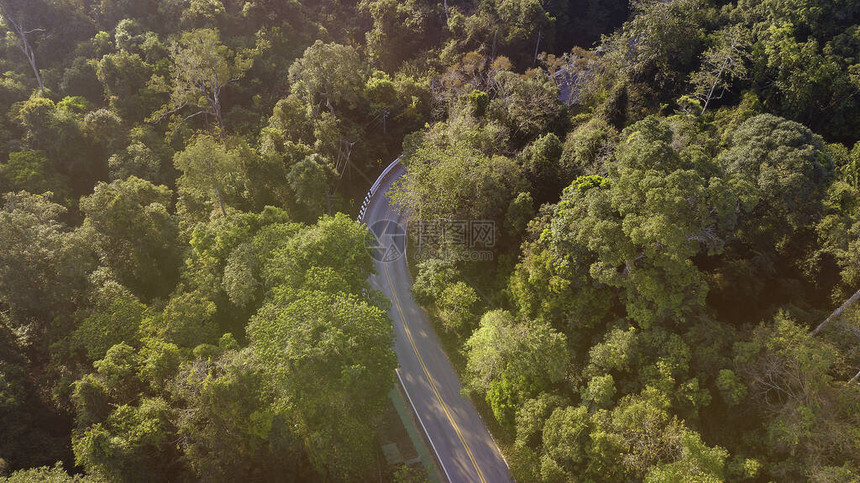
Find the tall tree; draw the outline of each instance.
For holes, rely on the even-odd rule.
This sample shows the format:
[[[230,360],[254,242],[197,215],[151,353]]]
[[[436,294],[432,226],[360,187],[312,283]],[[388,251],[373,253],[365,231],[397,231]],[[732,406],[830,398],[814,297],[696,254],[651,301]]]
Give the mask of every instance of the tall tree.
[[[0,14],[6,26],[14,36],[16,46],[22,51],[34,73],[36,79],[40,90],[43,95],[45,94],[44,84],[36,61],[35,52],[28,36],[38,31],[45,31],[40,28],[30,29],[27,23],[28,19],[25,11],[32,7],[28,2],[24,2],[13,0],[4,0],[0,2]]]
[[[120,281],[143,299],[167,295],[179,271],[179,255],[176,248],[178,231],[176,216],[168,211],[172,204],[172,193],[169,189],[132,176],[125,180],[116,180],[109,184],[99,182],[92,195],[81,198],[80,205],[85,216],[85,228],[93,230],[95,241],[102,259],[114,272]]]
[[[567,372],[569,358],[565,336],[551,328],[549,324],[517,321],[507,311],[495,310],[484,315],[479,328],[466,343],[467,369],[473,387],[484,392],[498,420],[509,426],[513,427],[516,410],[526,399],[537,396],[540,392],[548,389],[550,385],[562,381]]]
[[[380,410],[392,385],[396,358],[392,348],[393,336],[390,320],[382,310],[352,295],[314,291],[301,291],[290,296],[282,295],[263,307],[252,320],[248,328],[252,348],[278,382],[290,407],[294,408],[295,426],[300,432],[311,460],[319,470],[339,480],[361,475],[372,461],[373,432],[371,420]]]
[[[745,62],[749,57],[748,49],[750,45],[749,32],[741,26],[734,26],[720,31],[715,34],[715,43],[702,54],[702,65],[698,71],[694,72],[691,78],[691,82],[695,89],[693,95],[703,103],[701,114],[704,114],[712,100],[721,98],[731,85],[732,81],[745,78],[747,71]]]
[[[699,253],[718,253],[723,249],[722,230],[733,225],[738,200],[721,178],[708,176],[708,170],[696,170],[697,158],[690,154],[696,150],[676,151],[684,141],[676,139],[669,123],[649,118],[626,129],[620,136],[626,141],[618,145],[608,179],[585,177],[578,179],[566,189],[547,234],[561,253],[583,253],[595,257],[588,270],[595,281],[624,290],[628,315],[644,326],[661,321],[680,319],[692,309],[704,305],[708,287],[704,278],[691,259]],[[706,166],[713,166],[713,160],[698,160]]]
[[[358,106],[360,95],[364,88],[367,77],[366,69],[362,63],[355,48],[334,43],[327,43],[317,40],[314,44],[307,48],[301,58],[297,59],[289,68],[289,76],[293,92],[297,94],[310,106],[318,107],[322,103],[335,116],[335,107],[354,108]]]
[[[181,196],[188,197],[195,200],[205,200],[211,197],[223,215],[227,215],[225,197],[235,195],[244,186],[246,178],[243,164],[235,152],[229,151],[215,138],[209,135],[201,135],[188,145],[184,151],[177,153],[174,159],[174,166],[183,173],[177,181]]]
[[[73,232],[58,219],[67,212],[65,208],[50,201],[49,196],[22,192],[4,194],[4,206],[0,210],[0,300],[15,329],[24,327],[32,333],[40,334],[59,313],[73,311],[85,290],[87,273],[93,266],[92,252],[88,248],[80,232]],[[52,337],[61,335],[53,332]]]
[[[260,363],[253,358],[251,350],[227,350],[217,357],[201,358],[184,364],[170,385],[170,392],[182,408],[176,419],[178,443],[190,465],[199,478],[206,481],[242,480],[265,480],[278,479],[295,472],[302,453],[292,446],[299,444],[289,425],[289,420],[275,405],[275,391]]]
[[[222,92],[226,86],[241,79],[254,61],[243,53],[236,53],[221,43],[219,31],[215,29],[198,29],[184,34],[171,48],[171,52],[173,63],[171,69],[173,84],[170,103],[170,112],[177,112],[188,107],[194,112],[186,116],[185,120],[201,115],[205,115],[214,117],[220,130],[224,129],[222,109]]]
[[[418,149],[408,154],[405,163],[409,169],[408,174],[396,182],[392,202],[410,212],[410,216],[426,221],[443,220],[494,220],[501,227],[510,202],[517,193],[525,188],[520,166],[514,160],[501,156],[488,157],[465,142],[458,142],[448,146],[438,146],[431,142],[425,142]]]
[[[825,466],[851,465],[856,469],[860,455],[860,443],[854,435],[858,422],[857,402],[860,395],[860,387],[853,383],[843,384],[834,381],[834,368],[843,356],[832,344],[813,335],[805,326],[797,324],[784,312],[779,312],[771,323],[763,324],[755,329],[750,340],[736,344],[735,364],[750,392],[751,408],[759,413],[769,458],[775,462],[773,470],[776,476],[786,480],[798,480]],[[844,480],[852,481],[857,477],[856,473]]]
[[[748,213],[742,214],[741,222],[748,225],[747,230],[758,235],[761,246],[772,247],[782,238],[791,236],[806,229],[820,215],[822,198],[834,170],[832,158],[826,150],[823,139],[801,124],[769,114],[762,114],[749,119],[729,134],[729,148],[722,153],[718,159],[728,174],[753,182],[754,195],[759,201]]]

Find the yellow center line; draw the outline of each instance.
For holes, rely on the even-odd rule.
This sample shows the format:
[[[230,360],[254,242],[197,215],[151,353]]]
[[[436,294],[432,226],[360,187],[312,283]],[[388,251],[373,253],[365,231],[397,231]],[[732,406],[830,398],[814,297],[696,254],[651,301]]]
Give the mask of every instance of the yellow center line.
[[[390,274],[386,263],[382,263],[387,281],[392,294],[392,300],[401,318],[402,324],[413,350],[434,393],[445,413],[447,418],[453,427],[476,471],[481,482],[486,483],[486,480],[459,428],[457,424],[454,420],[448,407],[442,398],[419,352],[408,325],[394,288]]]

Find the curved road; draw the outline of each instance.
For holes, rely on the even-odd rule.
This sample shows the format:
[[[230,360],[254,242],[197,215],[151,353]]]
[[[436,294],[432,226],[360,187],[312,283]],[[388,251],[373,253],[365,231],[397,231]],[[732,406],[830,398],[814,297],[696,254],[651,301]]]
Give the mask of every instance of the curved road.
[[[460,394],[460,382],[423,310],[413,300],[411,294],[412,283],[405,256],[386,261],[375,261],[377,274],[370,276],[371,287],[381,291],[391,302],[390,315],[394,325],[395,349],[400,367],[397,374],[436,455],[445,476],[452,482],[511,482],[511,476],[498,448],[472,403]],[[395,235],[405,240],[406,219],[391,208],[387,195],[393,182],[405,173],[405,169],[397,162],[393,169],[385,171],[377,182],[378,186],[371,196],[362,220],[373,229],[388,220],[400,226]],[[391,237],[383,236],[380,244],[391,246]]]

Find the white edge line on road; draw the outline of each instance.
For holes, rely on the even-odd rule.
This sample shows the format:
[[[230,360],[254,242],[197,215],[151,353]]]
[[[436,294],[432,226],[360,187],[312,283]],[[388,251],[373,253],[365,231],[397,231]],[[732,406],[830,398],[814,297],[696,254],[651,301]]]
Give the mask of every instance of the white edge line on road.
[[[428,431],[421,418],[420,414],[419,414],[400,374],[399,368],[396,368],[395,372],[402,387],[409,401],[415,415],[421,425],[439,463],[449,483],[453,481],[450,476],[430,436]]]
[[[469,400],[472,399],[464,397],[464,399],[471,403],[473,407],[475,407],[475,411],[482,424],[486,430],[497,451],[503,462],[509,471],[510,473],[510,466],[502,451],[489,428],[484,421],[482,416],[475,406],[473,401]]]

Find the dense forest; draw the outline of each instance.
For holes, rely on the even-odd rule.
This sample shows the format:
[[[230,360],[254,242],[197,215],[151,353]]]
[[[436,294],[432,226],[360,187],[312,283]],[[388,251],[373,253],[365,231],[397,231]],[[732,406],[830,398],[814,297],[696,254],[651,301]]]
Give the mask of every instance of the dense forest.
[[[497,240],[492,261],[472,262],[445,236],[413,256],[414,297],[435,320],[468,392],[484,413],[517,481],[858,481],[860,470],[860,304],[853,305],[860,280],[860,3],[853,0],[344,0],[0,0],[0,294],[0,481],[187,481],[378,480],[376,427],[397,367],[387,300],[369,287],[371,233],[354,219],[365,193],[382,168],[402,153],[407,172],[391,198],[413,221],[484,220],[495,222]]]

